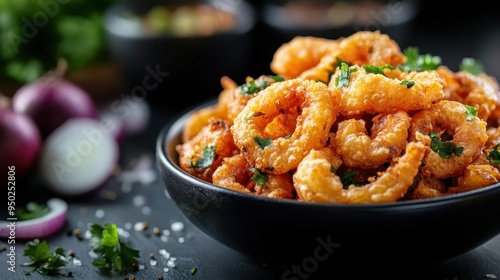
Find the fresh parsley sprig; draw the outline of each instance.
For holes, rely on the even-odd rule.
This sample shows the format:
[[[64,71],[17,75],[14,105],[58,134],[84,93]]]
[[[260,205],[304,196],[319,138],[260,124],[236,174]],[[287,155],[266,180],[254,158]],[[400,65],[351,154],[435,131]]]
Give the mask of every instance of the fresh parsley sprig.
[[[138,266],[139,251],[131,248],[122,241],[120,239],[116,224],[106,224],[102,226],[98,224],[90,224],[89,226],[91,237],[89,243],[94,252],[100,255],[100,257],[93,260],[92,264],[100,269],[104,272],[111,272],[124,273],[128,271],[133,271],[137,270]]]
[[[30,275],[32,272],[36,271],[44,275],[56,275],[61,267],[65,266],[67,264],[68,260],[65,255],[65,250],[59,247],[53,252],[50,251],[50,247],[45,240],[41,241],[38,239],[34,239],[34,240],[27,242],[24,251],[24,256],[27,256],[31,261],[22,264],[22,266],[28,266],[32,268],[24,271],[26,275]]]
[[[484,67],[481,61],[475,59],[473,58],[467,57],[462,59],[459,66],[460,70],[467,72],[468,72],[474,75],[478,75],[479,73],[484,72]]]
[[[407,58],[407,62],[399,67],[401,69],[405,71],[419,71],[436,70],[442,63],[441,57],[428,54],[423,55],[419,54],[419,49],[416,47],[409,47],[404,50],[404,54]]]
[[[43,216],[44,216],[50,212],[50,209],[45,205],[38,204],[37,202],[31,202],[27,203],[26,208],[19,208],[17,212],[16,213],[18,220],[29,220],[39,218]]]

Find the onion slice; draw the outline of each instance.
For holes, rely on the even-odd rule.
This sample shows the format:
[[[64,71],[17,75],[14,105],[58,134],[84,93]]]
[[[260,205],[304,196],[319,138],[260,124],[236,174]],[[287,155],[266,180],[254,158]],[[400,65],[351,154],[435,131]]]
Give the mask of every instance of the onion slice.
[[[64,200],[57,198],[52,198],[47,201],[47,205],[50,211],[44,216],[34,219],[21,221],[11,220],[4,222],[5,221],[0,222],[0,238],[21,239],[30,239],[47,237],[61,229],[65,223],[66,219],[68,205]]]

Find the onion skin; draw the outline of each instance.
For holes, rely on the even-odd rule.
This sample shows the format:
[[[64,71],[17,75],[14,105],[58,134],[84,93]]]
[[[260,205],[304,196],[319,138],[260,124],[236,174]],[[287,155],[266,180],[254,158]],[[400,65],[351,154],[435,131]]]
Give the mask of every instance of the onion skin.
[[[0,109],[0,178],[7,178],[8,170],[8,166],[14,166],[16,179],[20,179],[28,174],[32,170],[42,145],[42,139],[39,131],[36,125],[30,117],[13,111],[10,108]]]
[[[94,102],[88,93],[74,84],[61,78],[49,76],[50,77],[44,77],[32,83],[24,85],[18,89],[12,98],[12,106],[14,111],[28,115],[32,118],[38,127],[44,139],[53,131],[69,118],[78,117],[98,118]]]
[[[68,204],[65,201],[58,198],[52,198],[47,201],[47,205],[50,210],[50,212],[43,216],[32,220],[15,221],[15,226],[11,226],[11,222],[0,222],[0,238],[8,238],[13,235],[17,239],[31,239],[48,237],[62,228],[66,221]],[[12,230],[16,231],[11,235]]]

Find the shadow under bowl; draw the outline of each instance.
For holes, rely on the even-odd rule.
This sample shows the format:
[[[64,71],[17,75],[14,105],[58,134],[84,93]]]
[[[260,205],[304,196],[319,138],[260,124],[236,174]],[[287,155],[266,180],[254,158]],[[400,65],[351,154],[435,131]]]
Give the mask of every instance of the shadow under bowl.
[[[500,184],[460,194],[438,198],[390,203],[354,205],[312,203],[262,197],[226,189],[200,180],[183,171],[178,164],[178,155],[174,147],[181,142],[181,132],[190,113],[216,102],[215,100],[190,109],[164,126],[157,139],[156,149],[157,165],[164,181],[166,192],[188,219],[203,232],[224,245],[267,265],[308,264],[332,259],[337,266],[353,264],[361,274],[359,267],[392,271],[396,268],[413,267],[436,264],[463,254],[481,245],[500,233],[500,222],[493,213],[500,212]]]

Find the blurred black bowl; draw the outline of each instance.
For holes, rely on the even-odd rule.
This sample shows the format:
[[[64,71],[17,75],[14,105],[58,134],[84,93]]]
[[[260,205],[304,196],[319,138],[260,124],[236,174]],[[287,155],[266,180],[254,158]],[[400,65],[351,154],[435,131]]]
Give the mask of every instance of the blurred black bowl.
[[[378,30],[389,35],[393,39],[404,47],[411,33],[412,24],[419,12],[420,5],[418,0],[376,0],[372,1],[362,0],[343,0],[339,1],[319,0],[308,1],[296,0],[273,0],[262,5],[262,21],[269,31],[271,37],[277,38],[277,43],[269,48],[276,49],[282,42],[286,42],[297,36],[313,36],[334,39],[348,36],[358,31],[373,31]]]
[[[179,110],[200,101],[219,94],[221,90],[220,79],[224,74],[236,80],[244,80],[250,58],[252,33],[257,17],[253,6],[245,1],[129,1],[119,2],[108,9],[105,14],[105,28],[112,57],[122,69],[128,83],[128,93],[141,97],[146,97],[148,101],[176,110]],[[175,8],[197,7],[198,4],[206,4],[215,9],[216,14],[212,14],[212,21],[226,21],[230,15],[229,28],[222,30],[205,30],[204,33],[186,31],[183,33],[178,30],[189,25],[191,21],[200,20],[201,17],[191,15],[189,19],[185,18],[169,31],[146,29],[144,18],[154,8],[162,7],[170,10],[172,18]]]
[[[493,213],[500,212],[500,184],[452,196],[430,199],[377,204],[353,205],[309,203],[292,200],[281,200],[237,192],[207,183],[183,171],[178,165],[178,155],[174,147],[181,142],[181,132],[190,112],[186,112],[163,128],[157,139],[156,149],[157,163],[168,195],[192,223],[208,235],[223,244],[268,265],[314,265],[328,260],[333,262],[329,269],[356,266],[352,274],[374,271],[369,269],[377,269],[387,272],[393,272],[400,268],[416,268],[438,263],[466,253],[496,236],[500,233],[500,222]],[[216,101],[192,109],[198,110]]]

